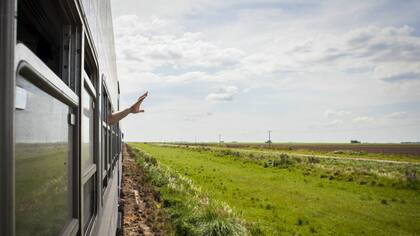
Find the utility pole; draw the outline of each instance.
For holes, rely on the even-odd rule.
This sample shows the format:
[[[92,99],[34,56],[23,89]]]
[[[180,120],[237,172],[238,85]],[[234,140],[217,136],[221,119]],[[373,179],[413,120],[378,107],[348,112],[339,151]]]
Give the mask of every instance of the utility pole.
[[[271,142],[272,144],[271,137],[271,132],[273,131],[269,130],[268,131],[268,141],[267,141],[269,145],[270,149],[271,147]]]
[[[221,134],[219,134],[219,146],[221,146]]]

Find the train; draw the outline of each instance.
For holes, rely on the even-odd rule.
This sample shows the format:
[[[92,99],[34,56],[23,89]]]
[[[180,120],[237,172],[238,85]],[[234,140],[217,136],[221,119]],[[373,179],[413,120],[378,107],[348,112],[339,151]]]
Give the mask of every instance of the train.
[[[121,188],[123,134],[118,123],[110,125],[106,119],[111,113],[120,110],[120,89],[117,70],[111,7],[111,0],[1,0],[0,5],[0,61],[0,236],[77,235],[117,235],[121,233],[121,208],[119,203]]]

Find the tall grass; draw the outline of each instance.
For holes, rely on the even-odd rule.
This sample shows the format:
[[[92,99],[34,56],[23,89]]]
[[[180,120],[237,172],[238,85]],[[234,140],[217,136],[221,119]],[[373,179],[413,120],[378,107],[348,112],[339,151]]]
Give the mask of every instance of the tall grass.
[[[247,228],[246,223],[237,217],[230,207],[226,203],[209,198],[201,189],[194,185],[191,180],[166,167],[159,165],[155,158],[141,150],[134,148],[130,148],[137,162],[144,170],[151,182],[159,193],[163,207],[170,217],[175,235],[192,236],[198,235],[207,236],[234,236],[249,235]]]

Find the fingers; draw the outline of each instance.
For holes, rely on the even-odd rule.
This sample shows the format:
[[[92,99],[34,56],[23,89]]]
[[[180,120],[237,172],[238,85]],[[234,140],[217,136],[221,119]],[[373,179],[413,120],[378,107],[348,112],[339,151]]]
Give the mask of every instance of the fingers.
[[[145,92],[143,95],[138,98],[138,101],[142,101],[143,100],[148,96],[148,92]]]
[[[137,101],[132,105],[131,110],[132,113],[137,113],[144,112],[144,110],[140,110],[140,106],[143,101],[148,95],[148,91],[146,91],[143,95],[139,97]]]

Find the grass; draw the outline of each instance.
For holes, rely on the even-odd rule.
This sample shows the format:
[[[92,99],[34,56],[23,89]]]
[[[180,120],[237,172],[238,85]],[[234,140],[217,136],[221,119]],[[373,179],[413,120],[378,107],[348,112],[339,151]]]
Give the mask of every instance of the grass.
[[[64,144],[16,144],[16,235],[54,235],[59,233],[70,220],[70,208],[68,182],[68,167],[67,163],[68,159],[68,147]]]
[[[140,150],[135,149],[131,152],[135,154],[136,161],[143,169],[160,194],[163,205],[172,222],[173,233],[176,235],[196,235],[219,236],[225,236],[229,235],[236,236],[247,234],[247,230],[244,225],[244,222],[237,218],[228,205],[223,202],[210,198],[197,187],[193,184],[191,180],[182,176],[168,168],[160,166],[157,162],[155,158]]]
[[[340,162],[328,160],[307,159],[299,161],[295,158],[272,156],[243,155],[243,153],[229,152],[224,153],[208,149],[197,149],[157,146],[159,145],[131,144],[137,148],[142,149],[157,159],[162,166],[174,170],[182,176],[189,179],[212,199],[226,202],[240,218],[251,224],[248,228],[253,235],[309,235],[314,234],[325,235],[329,234],[338,235],[418,235],[420,231],[418,221],[420,217],[420,193],[417,180],[410,185],[403,177],[406,166],[396,166],[393,174],[388,175],[377,170],[382,168],[386,171],[392,170],[392,164],[374,163],[354,161]],[[346,173],[346,167],[351,169]]]
[[[224,149],[228,148],[234,150],[245,150],[265,152],[274,152],[285,153],[293,155],[312,155],[337,157],[352,158],[356,159],[358,158],[378,160],[404,161],[407,162],[420,163],[420,145],[416,144],[324,144],[308,143],[304,144],[294,143],[288,144],[274,144],[270,149],[267,145],[247,143],[227,144],[222,145],[214,144],[197,144],[198,146],[205,145],[212,148],[220,148]],[[369,147],[374,147],[375,152],[366,151],[365,149],[369,150]],[[191,146],[196,144],[183,144]],[[321,147],[325,147],[322,149],[316,149]],[[410,153],[412,154],[404,154],[404,152]]]

